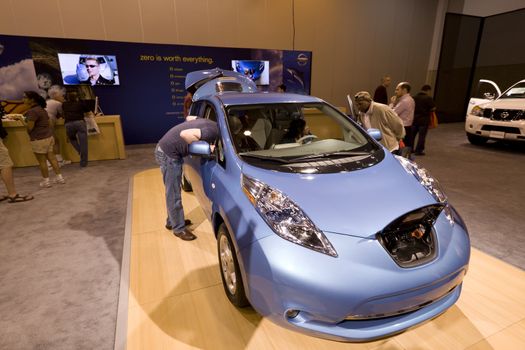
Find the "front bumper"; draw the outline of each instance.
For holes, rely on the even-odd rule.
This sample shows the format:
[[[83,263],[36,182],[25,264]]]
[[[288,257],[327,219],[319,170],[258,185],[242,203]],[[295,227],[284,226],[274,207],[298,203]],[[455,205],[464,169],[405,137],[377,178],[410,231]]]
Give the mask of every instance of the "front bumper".
[[[411,268],[401,268],[396,264],[377,240],[324,232],[340,255],[336,258],[322,254],[284,240],[276,235],[270,235],[241,250],[240,257],[243,266],[247,295],[252,305],[260,314],[285,327],[320,337],[342,341],[369,341],[403,331],[440,314],[453,305],[460,295],[462,280],[467,269],[470,253],[468,233],[459,224],[451,224],[442,213],[435,226],[438,239],[438,256],[429,263]],[[288,317],[291,310],[295,310],[293,319]]]
[[[475,116],[471,115],[467,115],[465,126],[465,131],[470,134],[489,139],[499,140],[518,141],[525,142],[525,120],[519,120],[503,121],[493,120],[488,118]]]

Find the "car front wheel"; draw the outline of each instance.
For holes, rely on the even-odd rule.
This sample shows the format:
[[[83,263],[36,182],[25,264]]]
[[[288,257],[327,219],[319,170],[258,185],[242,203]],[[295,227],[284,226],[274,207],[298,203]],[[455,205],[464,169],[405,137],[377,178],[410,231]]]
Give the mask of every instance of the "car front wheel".
[[[224,223],[220,225],[217,238],[217,242],[220,270],[221,268],[221,275],[224,289],[231,303],[238,307],[244,307],[249,305],[249,302],[246,297],[238,262],[236,257],[235,248],[232,242],[229,232]]]
[[[467,137],[470,143],[474,145],[481,145],[486,143],[487,141],[487,139],[482,137],[467,133]]]

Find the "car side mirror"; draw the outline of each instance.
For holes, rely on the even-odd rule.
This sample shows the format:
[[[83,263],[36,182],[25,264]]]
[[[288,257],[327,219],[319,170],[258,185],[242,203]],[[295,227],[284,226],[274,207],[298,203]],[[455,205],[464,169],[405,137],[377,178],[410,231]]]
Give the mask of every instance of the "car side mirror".
[[[380,130],[379,129],[371,128],[367,130],[367,133],[373,138],[378,141],[381,141],[382,138],[382,134]]]
[[[210,145],[208,142],[204,141],[196,141],[189,144],[188,149],[190,155],[199,156],[206,158],[212,158],[212,154]]]

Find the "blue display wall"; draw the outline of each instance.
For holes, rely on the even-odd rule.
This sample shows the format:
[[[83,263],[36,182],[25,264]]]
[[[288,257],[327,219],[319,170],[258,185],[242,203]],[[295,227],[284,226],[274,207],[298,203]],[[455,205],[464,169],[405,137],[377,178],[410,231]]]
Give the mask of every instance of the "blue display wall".
[[[50,85],[66,85],[67,89],[79,89],[83,96],[98,97],[101,110],[107,115],[116,114],[121,115],[125,144],[154,143],[170,128],[184,120],[182,113],[185,93],[184,85],[185,75],[191,71],[214,68],[232,69],[232,60],[256,60],[267,61],[268,77],[267,85],[259,85],[262,91],[275,91],[278,85],[284,83],[287,87],[287,91],[303,94],[310,94],[312,53],[308,51],[298,51],[209,47],[178,45],[148,44],[104,41],[11,36],[0,35],[0,100],[20,100],[25,90],[36,90],[45,95]],[[71,76],[65,76],[67,69],[74,70],[75,66],[65,68],[64,57],[74,56],[95,55],[99,57],[109,57],[114,70],[116,84],[108,85],[68,85]]]

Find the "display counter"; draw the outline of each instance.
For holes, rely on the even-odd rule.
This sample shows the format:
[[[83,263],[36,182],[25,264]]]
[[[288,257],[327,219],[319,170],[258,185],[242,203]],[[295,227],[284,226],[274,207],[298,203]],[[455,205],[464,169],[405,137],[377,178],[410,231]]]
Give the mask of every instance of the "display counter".
[[[88,161],[100,160],[121,159],[126,159],[120,115],[109,115],[95,118],[100,130],[100,134],[96,135],[88,136]],[[2,120],[3,125],[6,129],[8,133],[8,137],[2,141],[9,150],[10,157],[13,161],[15,167],[36,166],[38,163],[32,151],[29,137],[26,126],[20,121]],[[80,161],[79,155],[72,146],[67,138],[63,119],[58,119],[55,128],[56,133],[59,140],[62,157],[66,160],[70,160],[75,163]]]

